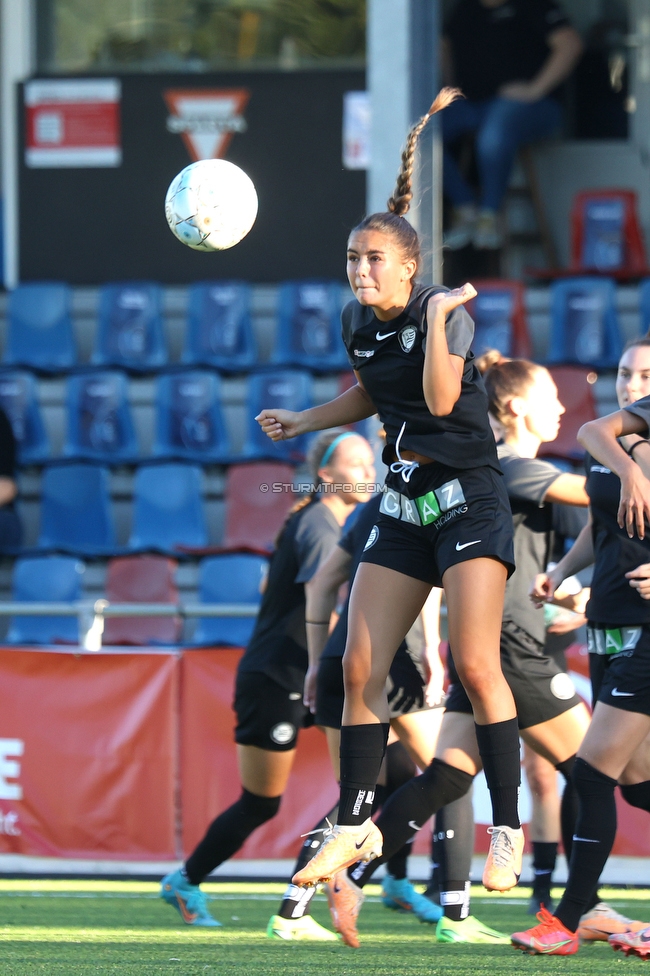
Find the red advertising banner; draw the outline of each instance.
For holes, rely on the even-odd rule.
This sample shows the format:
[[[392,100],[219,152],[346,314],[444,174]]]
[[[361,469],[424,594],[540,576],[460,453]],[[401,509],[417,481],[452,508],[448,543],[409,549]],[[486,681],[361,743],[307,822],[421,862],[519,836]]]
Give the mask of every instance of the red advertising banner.
[[[0,658],[0,852],[72,858],[173,860],[174,856],[178,672],[176,655],[164,653],[81,654],[66,652],[1,649]]]
[[[33,80],[25,84],[25,164],[31,168],[112,167],[121,166],[122,156],[120,122],[121,83],[115,79],[62,79],[58,80]]]
[[[182,846],[185,854],[189,854],[214,818],[237,799],[241,792],[233,735],[235,719],[232,707],[235,672],[241,651],[230,649],[186,651],[182,657],[181,706],[181,748]],[[300,835],[312,829],[332,807],[338,797],[338,788],[332,772],[324,735],[315,728],[301,732],[295,761],[288,788],[283,798],[279,814],[252,835],[237,856],[242,858],[265,859],[295,857],[300,845]]]
[[[235,671],[241,651],[234,649],[163,651],[102,651],[7,649],[0,649],[0,853],[102,860],[171,861],[189,853],[215,817],[237,799],[241,791],[233,735],[235,720],[232,705]],[[279,815],[251,836],[237,857],[267,859],[295,857],[300,845],[300,835],[310,830],[334,804],[338,792],[330,767],[324,736],[314,728],[301,733],[295,764]],[[644,812],[631,808],[617,795],[619,827],[613,854],[650,857],[650,822]],[[576,646],[568,655],[572,674],[584,677],[586,658]],[[426,828],[417,836],[416,853],[429,851],[430,833]],[[477,850],[485,850],[486,826],[477,825]]]

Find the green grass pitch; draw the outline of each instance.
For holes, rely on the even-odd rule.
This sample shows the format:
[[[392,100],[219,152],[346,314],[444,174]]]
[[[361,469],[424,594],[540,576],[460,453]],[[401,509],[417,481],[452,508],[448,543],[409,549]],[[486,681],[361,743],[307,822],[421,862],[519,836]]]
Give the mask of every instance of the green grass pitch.
[[[505,946],[436,945],[431,926],[421,924],[409,916],[388,911],[380,904],[378,888],[372,886],[360,920],[361,949],[354,951],[341,944],[287,943],[269,940],[264,934],[267,921],[275,911],[284,886],[277,884],[238,883],[205,885],[212,912],[223,924],[223,929],[194,929],[184,926],[176,913],[158,898],[158,886],[148,882],[0,880],[0,976],[84,976],[94,974],[204,976],[408,976],[471,976],[517,974],[537,976],[562,972],[593,976],[647,972],[649,964],[614,952],[605,943],[582,947],[574,958],[532,957]],[[506,896],[490,896],[481,888],[475,888],[472,901],[473,913],[490,925],[507,933],[527,927],[533,920],[525,914],[528,889],[515,890]],[[603,891],[604,896],[625,915],[650,921],[650,891]],[[331,928],[325,899],[317,896],[313,915]]]

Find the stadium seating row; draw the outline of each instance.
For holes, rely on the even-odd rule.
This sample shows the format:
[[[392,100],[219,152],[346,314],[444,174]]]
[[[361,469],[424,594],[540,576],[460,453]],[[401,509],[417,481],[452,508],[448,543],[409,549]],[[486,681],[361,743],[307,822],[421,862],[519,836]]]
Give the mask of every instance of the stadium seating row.
[[[301,410],[313,405],[313,381],[311,373],[303,370],[276,370],[253,374],[247,378],[246,416],[246,438],[241,454],[235,454],[230,444],[222,409],[221,379],[214,370],[187,369],[166,373],[156,378],[156,415],[153,457],[177,459],[203,464],[229,464],[238,460],[267,458],[297,461],[304,457],[305,439],[300,438],[275,445],[261,431],[254,419],[263,406]],[[63,454],[66,458],[92,460],[107,464],[135,463],[141,456],[135,432],[129,403],[127,374],[117,370],[75,372],[66,379],[67,428]],[[53,456],[41,413],[34,375],[22,370],[0,371],[0,404],[9,418],[18,444],[18,458],[21,465],[45,463]]]
[[[622,346],[616,312],[616,287],[614,279],[584,275],[551,283],[551,341],[547,359],[550,363],[571,363],[605,369],[615,367]],[[280,287],[277,338],[270,360],[262,369],[286,367],[325,373],[349,369],[340,337],[339,316],[343,291],[338,283],[286,283]],[[209,367],[226,373],[247,372],[261,369],[250,318],[250,285],[216,282],[191,286],[183,365]],[[139,374],[169,369],[162,327],[160,285],[137,283],[105,286],[101,292],[97,342],[91,365],[98,368],[117,367]],[[69,372],[78,369],[72,334],[69,288],[61,284],[38,283],[20,286],[9,295],[7,341],[3,363],[6,368],[26,367],[41,372]],[[476,323],[475,354],[494,346],[507,355],[528,355],[531,345],[526,322],[523,286],[517,282],[491,280],[474,282],[480,293],[470,309]],[[645,332],[650,324],[650,279],[643,280],[639,288],[639,330]]]
[[[132,556],[112,559],[108,563],[105,593],[106,599],[114,603],[178,603],[178,591],[175,581],[176,562],[161,556]],[[75,603],[83,598],[84,563],[73,557],[53,555],[21,558],[14,563],[12,579],[12,597],[13,601]],[[238,603],[259,604],[261,585],[268,561],[261,555],[245,553],[228,553],[202,559],[199,568],[199,603]],[[183,623],[179,617],[139,617],[135,618],[108,618],[105,623],[103,644],[147,645],[180,643],[183,638]],[[12,616],[5,642],[13,644],[34,644],[79,643],[78,619],[73,616],[21,616]],[[199,617],[193,635],[185,635],[184,644],[245,646],[252,632],[255,618]]]
[[[166,368],[169,360],[162,319],[162,287],[146,281],[104,285],[100,290],[97,330],[92,364],[99,367],[114,366],[138,373],[154,372]],[[183,364],[208,366],[228,372],[249,371],[260,362],[251,320],[251,286],[242,282],[214,282],[191,285],[182,360]],[[340,339],[340,314],[343,292],[339,282],[285,282],[280,286],[277,316],[277,338],[270,362],[277,366],[294,366],[319,372],[339,371],[349,366]],[[69,371],[78,365],[71,313],[71,289],[64,283],[39,282],[21,285],[10,293],[7,307],[8,329],[3,364],[54,373]]]
[[[90,463],[51,464],[44,470],[41,492],[41,519],[37,550],[61,551],[83,556],[109,556],[118,553],[112,512],[108,468]],[[202,496],[202,473],[200,467],[182,463],[140,465],[135,474],[133,504],[133,525],[127,548],[131,551],[152,551],[177,554],[182,551],[205,550],[208,545],[208,534]],[[291,489],[294,471],[288,464],[249,464],[230,466],[225,491],[226,515],[223,549],[247,548],[268,552],[290,507],[296,499]]]

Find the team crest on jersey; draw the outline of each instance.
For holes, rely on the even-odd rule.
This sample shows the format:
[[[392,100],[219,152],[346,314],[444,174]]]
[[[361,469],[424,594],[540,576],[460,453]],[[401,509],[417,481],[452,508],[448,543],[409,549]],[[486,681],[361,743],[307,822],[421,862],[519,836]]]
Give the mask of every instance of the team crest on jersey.
[[[371,531],[364,547],[364,551],[365,551],[375,544],[379,536],[379,531],[378,526],[374,525]]]
[[[403,351],[407,353],[412,349],[416,339],[417,331],[415,327],[411,326],[405,326],[399,333],[399,342]]]

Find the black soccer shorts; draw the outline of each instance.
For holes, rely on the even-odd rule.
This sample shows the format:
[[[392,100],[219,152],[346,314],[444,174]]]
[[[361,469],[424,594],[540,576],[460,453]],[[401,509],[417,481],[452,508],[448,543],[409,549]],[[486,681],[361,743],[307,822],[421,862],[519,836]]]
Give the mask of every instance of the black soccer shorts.
[[[512,515],[503,477],[489,466],[459,471],[434,462],[416,470],[408,485],[402,484],[393,476],[386,480],[391,486],[384,489],[379,518],[369,535],[361,561],[383,566],[435,586],[442,586],[442,578],[446,570],[455,564],[479,557],[491,557],[503,562],[510,576],[514,570],[513,531]]]
[[[254,746],[271,751],[289,751],[296,747],[299,730],[314,723],[311,714],[303,704],[303,688],[290,690],[263,673],[257,672],[237,673],[234,706],[237,718],[235,733],[235,743]]]
[[[502,671],[511,689],[516,704],[519,729],[526,729],[550,720],[573,708],[581,702],[570,677],[545,650],[543,646],[512,622],[505,622],[502,627],[500,647]],[[459,679],[450,652],[447,665],[451,685],[448,692],[446,707],[448,711],[471,713],[472,709],[470,701]]]
[[[587,629],[590,669],[594,702],[599,701],[616,708],[650,716],[650,624],[631,626],[614,627],[589,624]]]

